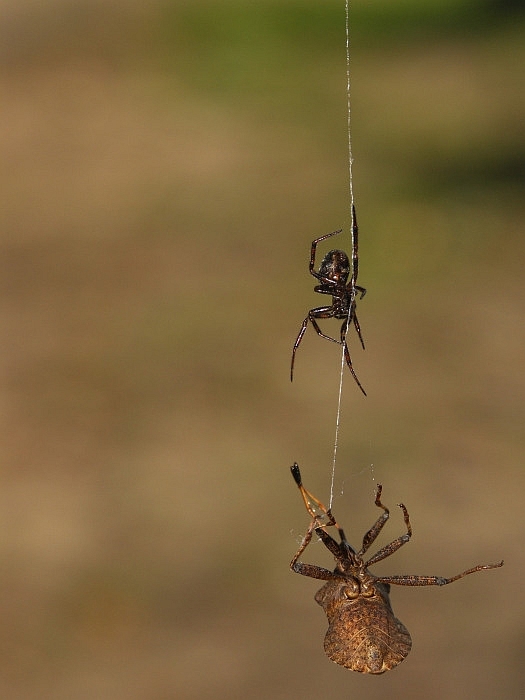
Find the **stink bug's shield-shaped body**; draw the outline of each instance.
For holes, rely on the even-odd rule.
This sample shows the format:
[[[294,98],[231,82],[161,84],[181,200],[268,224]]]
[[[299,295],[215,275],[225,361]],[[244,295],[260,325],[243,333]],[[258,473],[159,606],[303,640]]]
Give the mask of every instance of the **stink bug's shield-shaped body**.
[[[406,586],[443,586],[476,572],[502,567],[503,561],[492,564],[480,564],[448,578],[438,576],[414,575],[375,576],[367,568],[390,556],[411,539],[412,531],[408,511],[404,505],[400,504],[407,532],[393,540],[365,561],[364,556],[376,539],[389,518],[389,510],[381,501],[382,487],[378,484],[376,490],[375,505],[383,511],[372,526],[365,534],[359,552],[353,549],[331,511],[303,486],[299,466],[295,463],[290,470],[299,489],[306,508],[312,519],[299,548],[289,566],[296,573],[326,582],[315,596],[316,602],[322,606],[327,616],[329,625],[324,642],[325,652],[332,661],[351,670],[363,673],[380,674],[397,666],[411,651],[411,638],[406,628],[394,615],[389,598],[390,584]],[[300,561],[301,556],[311,541],[314,532],[336,559],[334,571]],[[325,530],[334,526],[340,537],[339,543]]]
[[[327,655],[332,661],[351,670],[364,673],[380,674],[397,666],[410,652],[412,642],[408,630],[394,615],[389,598],[390,585],[377,582],[363,595],[356,579],[346,580],[334,579],[326,583],[315,595],[316,602],[323,607],[328,619],[329,625],[324,642],[324,648]]]

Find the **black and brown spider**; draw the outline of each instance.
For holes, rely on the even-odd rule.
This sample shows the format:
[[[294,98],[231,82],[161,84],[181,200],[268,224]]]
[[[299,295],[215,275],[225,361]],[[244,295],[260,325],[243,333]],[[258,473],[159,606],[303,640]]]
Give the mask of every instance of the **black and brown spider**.
[[[356,313],[356,295],[360,292],[360,299],[364,297],[366,289],[356,284],[358,273],[358,228],[355,209],[352,205],[352,225],[353,241],[351,275],[349,282],[350,268],[350,260],[344,251],[336,249],[329,251],[325,256],[320,264],[319,271],[315,270],[315,256],[318,243],[330,237],[341,233],[341,229],[315,239],[312,243],[309,271],[320,283],[313,288],[315,292],[332,295],[332,304],[311,309],[303,322],[293,347],[290,376],[293,381],[295,355],[310,322],[319,336],[336,343],[343,345],[345,359],[354,379],[365,396],[367,396],[353,368],[350,354],[346,338],[349,327],[353,324],[357,332],[363,348],[365,347]],[[316,319],[335,318],[343,321],[340,332],[340,341],[322,333]]]
[[[365,673],[380,674],[395,667],[408,655],[412,644],[409,632],[394,615],[389,598],[390,584],[410,586],[446,585],[475,572],[501,567],[504,561],[493,564],[478,565],[450,578],[415,575],[375,576],[369,572],[368,567],[390,556],[411,539],[412,532],[408,512],[403,504],[399,504],[403,514],[407,532],[385,546],[364,562],[363,557],[378,536],[389,517],[389,509],[381,503],[382,486],[378,484],[374,504],[384,511],[364,536],[361,548],[357,553],[346,539],[344,532],[328,508],[303,487],[299,466],[295,463],[291,468],[294,479],[299,488],[307,510],[312,519],[299,548],[289,565],[294,572],[326,582],[315,596],[316,602],[322,606],[327,616],[329,625],[324,642],[325,652],[332,661],[354,671]],[[314,531],[337,560],[333,571],[314,565],[302,563],[299,559],[311,540]],[[325,527],[333,526],[337,529],[340,539],[339,543],[326,532]]]

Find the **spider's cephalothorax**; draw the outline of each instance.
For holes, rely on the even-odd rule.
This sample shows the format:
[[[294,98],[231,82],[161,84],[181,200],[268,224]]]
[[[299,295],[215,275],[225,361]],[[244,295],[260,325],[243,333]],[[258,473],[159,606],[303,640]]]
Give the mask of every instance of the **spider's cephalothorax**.
[[[325,652],[332,661],[354,671],[365,673],[380,674],[397,666],[408,654],[411,648],[411,640],[409,632],[393,613],[389,598],[390,584],[409,586],[445,585],[478,571],[500,567],[504,563],[478,565],[449,578],[415,575],[375,576],[367,568],[390,556],[411,538],[412,532],[408,512],[403,504],[399,504],[403,514],[407,532],[383,547],[366,561],[362,558],[378,536],[389,517],[389,511],[381,502],[382,487],[378,484],[374,503],[384,511],[364,536],[361,549],[357,552],[352,548],[331,512],[303,486],[298,465],[294,464],[291,470],[312,520],[298,550],[290,564],[292,571],[326,582],[315,596],[316,602],[322,606],[327,616],[329,625],[324,642]],[[302,563],[299,559],[311,540],[314,531],[337,560],[333,571],[314,565]],[[339,543],[327,533],[325,527],[336,527],[340,538]]]
[[[332,295],[332,304],[311,309],[303,322],[293,347],[291,363],[291,380],[293,380],[294,365],[296,352],[301,342],[309,321],[319,336],[336,343],[343,345],[346,362],[355,380],[362,392],[366,394],[353,368],[350,354],[346,339],[348,328],[353,324],[364,349],[364,343],[356,313],[356,296],[358,292],[361,299],[365,295],[366,289],[357,285],[358,265],[358,229],[355,210],[352,206],[352,227],[353,237],[352,266],[346,252],[337,249],[329,251],[322,260],[319,270],[315,270],[315,259],[317,243],[342,231],[338,230],[315,239],[312,243],[309,271],[320,283],[313,288],[316,293]],[[340,332],[340,341],[323,333],[316,320],[329,318],[343,320]],[[350,270],[352,273],[349,282]]]

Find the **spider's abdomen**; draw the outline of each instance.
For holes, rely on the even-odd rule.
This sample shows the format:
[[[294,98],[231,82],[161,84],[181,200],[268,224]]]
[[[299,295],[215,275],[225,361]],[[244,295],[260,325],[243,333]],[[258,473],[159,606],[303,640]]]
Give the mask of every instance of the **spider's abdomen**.
[[[350,273],[350,264],[348,256],[344,251],[335,249],[328,252],[322,260],[319,270],[320,275],[334,281],[346,284]]]

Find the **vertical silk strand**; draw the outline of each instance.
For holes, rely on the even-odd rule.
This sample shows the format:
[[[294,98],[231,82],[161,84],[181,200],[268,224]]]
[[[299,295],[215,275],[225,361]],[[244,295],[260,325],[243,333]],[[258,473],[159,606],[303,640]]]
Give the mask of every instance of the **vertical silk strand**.
[[[351,82],[350,59],[350,34],[349,11],[349,0],[345,0],[345,19],[346,41],[347,109],[348,160],[349,176],[349,191],[351,228],[351,250],[354,250],[354,213],[353,174],[352,168],[353,164],[351,130]],[[344,346],[342,346],[339,388],[336,419],[334,445],[332,462],[329,507],[330,509],[333,504],[335,481],[335,476],[339,436],[344,372],[345,363]],[[350,304],[348,313],[347,328],[349,324],[352,304]],[[352,278],[355,282],[355,269],[352,265]]]

